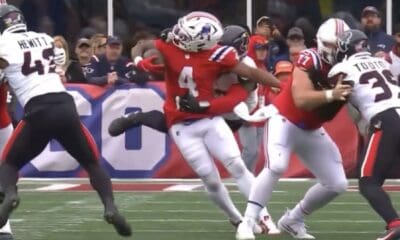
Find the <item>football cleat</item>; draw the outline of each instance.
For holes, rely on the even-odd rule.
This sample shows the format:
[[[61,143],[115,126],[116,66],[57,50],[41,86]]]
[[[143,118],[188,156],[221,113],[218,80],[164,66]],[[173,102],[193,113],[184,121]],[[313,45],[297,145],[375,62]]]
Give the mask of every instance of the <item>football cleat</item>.
[[[262,232],[260,233],[264,234],[273,235],[280,234],[281,232],[274,222],[271,216],[267,215],[260,217],[259,223],[258,225],[262,228]]]
[[[10,233],[0,233],[0,240],[14,240],[14,238],[12,234]]]
[[[395,227],[397,228],[392,228],[386,231],[384,235],[385,236],[379,237],[381,238],[377,238],[377,240],[395,240],[400,239],[400,227]]]
[[[109,211],[105,212],[104,217],[105,220],[110,224],[112,224],[118,233],[119,235],[128,237],[129,236],[133,235],[132,234],[131,226],[127,223],[125,218],[116,210],[112,211]]]
[[[250,218],[246,217],[244,217],[242,222],[241,222],[237,228],[236,235],[236,240],[254,240],[255,238],[255,234],[254,236],[253,230],[255,226],[256,225],[254,220]]]
[[[315,239],[315,237],[307,233],[307,230],[304,221],[293,218],[290,214],[290,210],[288,209],[284,215],[282,216],[278,222],[278,228],[282,231],[284,231],[290,234],[293,238],[300,239]]]
[[[134,117],[141,112],[136,112],[132,113],[126,114],[120,117],[113,120],[109,126],[108,130],[110,135],[113,136],[117,136],[121,134],[130,128],[138,126],[140,124],[138,120]]]

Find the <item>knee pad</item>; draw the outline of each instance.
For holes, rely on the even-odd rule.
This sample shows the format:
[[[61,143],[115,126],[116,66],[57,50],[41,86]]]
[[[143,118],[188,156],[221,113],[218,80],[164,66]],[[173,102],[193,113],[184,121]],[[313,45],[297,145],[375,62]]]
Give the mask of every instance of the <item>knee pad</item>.
[[[237,179],[238,178],[239,178],[244,175],[246,171],[248,171],[243,161],[240,157],[235,157],[234,159],[233,157],[229,164],[225,166],[227,170],[233,178]]]

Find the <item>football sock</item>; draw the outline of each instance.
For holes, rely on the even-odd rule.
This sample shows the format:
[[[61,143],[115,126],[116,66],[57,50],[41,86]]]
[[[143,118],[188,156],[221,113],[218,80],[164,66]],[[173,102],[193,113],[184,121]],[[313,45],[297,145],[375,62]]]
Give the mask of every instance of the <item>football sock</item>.
[[[7,223],[0,229],[0,233],[10,233],[10,234],[12,233],[9,221],[7,221]]]
[[[89,175],[91,186],[97,191],[106,210],[111,210],[111,211],[115,210],[114,199],[112,190],[112,186],[110,178],[108,175],[102,168],[99,164],[95,163],[94,164],[90,164],[86,167],[85,168]]]
[[[254,219],[258,219],[261,210],[270,199],[274,188],[280,178],[280,174],[277,174],[265,167],[261,172],[256,178],[252,185],[245,214],[246,217],[249,217]]]
[[[367,200],[371,206],[386,222],[388,224],[395,219],[399,219],[399,216],[394,208],[389,196],[388,195],[377,181],[372,178],[368,177],[364,177],[359,180],[359,186],[360,192]]]
[[[208,176],[202,177],[203,182],[204,182],[207,193],[212,201],[227,214],[228,218],[234,223],[241,221],[242,217],[241,213],[239,211],[235,206],[232,201],[226,188],[222,183],[219,177],[214,174],[209,174]]]
[[[304,197],[295,207],[291,212],[295,218],[300,219],[298,220],[303,220],[305,216],[310,214],[316,210],[324,206],[332,200],[337,196],[338,196],[338,193],[334,191],[328,189],[319,183],[317,183],[309,189],[306,193]]]
[[[1,189],[6,195],[9,194],[16,194],[17,188],[16,189],[16,185],[18,178],[18,168],[15,166],[5,162],[3,162],[0,166],[0,179]]]

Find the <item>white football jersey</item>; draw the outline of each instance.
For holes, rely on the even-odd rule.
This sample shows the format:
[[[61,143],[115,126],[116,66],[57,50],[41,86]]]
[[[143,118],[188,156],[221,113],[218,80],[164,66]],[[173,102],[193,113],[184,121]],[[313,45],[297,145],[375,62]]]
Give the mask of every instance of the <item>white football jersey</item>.
[[[377,114],[389,108],[400,107],[400,88],[397,79],[394,78],[390,70],[390,64],[385,60],[380,58],[372,57],[370,53],[366,52],[362,52],[353,55],[349,58],[340,63],[335,65],[328,74],[328,77],[332,77],[339,73],[345,73],[344,81],[352,82],[354,84],[352,92],[349,99],[350,103],[356,107],[361,113],[363,117],[369,121]]]
[[[233,73],[225,73],[220,76],[215,83],[214,89],[215,88],[217,92],[219,91],[226,92],[230,88],[232,84],[236,84],[239,83],[237,76],[237,74]],[[245,102],[248,107],[249,110],[252,111],[256,108],[258,102],[257,89],[257,88],[251,92]],[[251,67],[256,68],[257,67],[253,59],[247,56],[246,56],[240,61],[247,65]],[[232,113],[228,113],[223,115],[224,118],[230,120],[235,120],[240,119],[236,114]]]
[[[4,70],[5,74],[10,86],[14,91],[20,103],[24,106],[31,98],[48,93],[59,92],[65,91],[65,87],[63,85],[59,76],[55,71],[56,66],[54,62],[54,42],[52,38],[46,34],[33,32],[25,32],[21,33],[4,33],[0,38],[0,57],[6,60],[9,64]]]

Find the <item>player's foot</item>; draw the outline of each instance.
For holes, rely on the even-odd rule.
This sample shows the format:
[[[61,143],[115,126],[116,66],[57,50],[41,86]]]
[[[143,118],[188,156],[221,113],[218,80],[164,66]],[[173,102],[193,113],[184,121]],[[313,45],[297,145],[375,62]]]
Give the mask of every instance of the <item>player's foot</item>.
[[[137,114],[141,112],[137,112],[135,113],[131,113],[120,117],[113,120],[109,126],[108,130],[110,135],[113,136],[117,136],[121,134],[127,130],[128,129],[139,125],[139,122],[137,118]]]
[[[264,234],[273,235],[280,234],[281,232],[277,227],[273,220],[271,216],[267,215],[260,217],[259,224],[259,225],[262,229],[262,233]]]
[[[255,225],[256,225],[254,220],[250,218],[246,217],[244,217],[242,222],[241,222],[237,228],[236,235],[236,240],[254,240],[255,238],[253,231]]]
[[[290,215],[290,210],[287,210],[285,214],[282,216],[278,222],[278,228],[282,231],[284,231],[290,234],[293,238],[300,239],[315,239],[315,237],[307,233],[307,230],[304,222],[305,221],[296,219]]]
[[[14,240],[13,235],[10,233],[0,233],[0,240]]]
[[[12,211],[18,207],[20,201],[18,195],[15,190],[15,192],[11,192],[6,194],[4,197],[4,199],[0,206],[0,228],[2,228],[7,222]]]
[[[109,211],[105,212],[104,217],[105,220],[110,224],[112,224],[120,236],[130,236],[132,235],[132,231],[131,227],[127,222],[125,218],[116,210],[112,211]]]
[[[384,235],[381,237],[377,238],[377,240],[395,240],[400,239],[400,227],[395,227],[397,228],[392,228],[386,231]]]

